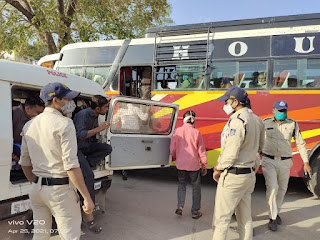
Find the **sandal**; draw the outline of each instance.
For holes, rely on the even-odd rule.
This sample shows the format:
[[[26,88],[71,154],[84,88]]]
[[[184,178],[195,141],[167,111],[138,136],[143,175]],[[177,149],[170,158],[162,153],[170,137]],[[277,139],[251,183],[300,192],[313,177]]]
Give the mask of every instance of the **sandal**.
[[[178,207],[175,212],[175,214],[180,215],[178,216],[182,216],[182,211],[183,211],[182,207]]]
[[[192,214],[192,218],[195,219],[199,219],[202,215],[202,213],[200,212],[195,213],[197,214]]]
[[[94,218],[92,221],[86,222],[84,220],[84,222],[88,227],[89,230],[95,233],[100,233],[102,231],[102,227],[98,225],[96,221],[95,220]]]

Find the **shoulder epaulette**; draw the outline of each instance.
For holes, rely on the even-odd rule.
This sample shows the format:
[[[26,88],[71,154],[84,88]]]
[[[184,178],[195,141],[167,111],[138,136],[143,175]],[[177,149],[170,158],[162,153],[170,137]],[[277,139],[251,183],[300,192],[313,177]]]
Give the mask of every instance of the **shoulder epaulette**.
[[[237,117],[237,119],[241,120],[244,126],[245,130],[245,136],[247,131],[245,122],[240,116],[240,114],[238,114]]]
[[[288,118],[286,119],[294,122],[296,122],[296,120],[291,118]]]
[[[237,117],[237,119],[241,120],[244,124],[245,122],[240,116],[240,114],[238,114]]]

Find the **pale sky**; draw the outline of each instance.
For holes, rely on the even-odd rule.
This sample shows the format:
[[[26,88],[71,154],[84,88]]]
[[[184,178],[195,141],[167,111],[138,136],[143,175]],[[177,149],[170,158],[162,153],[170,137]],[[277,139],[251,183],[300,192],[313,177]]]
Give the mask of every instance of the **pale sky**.
[[[320,13],[320,0],[243,0],[168,0],[172,7],[171,17],[175,23],[172,25],[177,25],[198,23],[245,19],[265,17],[270,17],[302,14],[315,13]]]

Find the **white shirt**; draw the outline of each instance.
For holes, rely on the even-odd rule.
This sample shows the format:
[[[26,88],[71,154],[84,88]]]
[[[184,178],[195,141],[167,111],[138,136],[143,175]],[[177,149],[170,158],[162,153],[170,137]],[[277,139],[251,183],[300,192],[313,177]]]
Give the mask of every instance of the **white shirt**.
[[[33,166],[33,173],[37,176],[59,178],[67,177],[67,171],[73,168],[80,167],[77,155],[77,143],[75,127],[72,120],[64,116],[57,110],[50,107],[46,107],[43,113],[42,113],[28,122],[24,127],[22,131],[22,144],[21,155],[19,163],[22,166]]]

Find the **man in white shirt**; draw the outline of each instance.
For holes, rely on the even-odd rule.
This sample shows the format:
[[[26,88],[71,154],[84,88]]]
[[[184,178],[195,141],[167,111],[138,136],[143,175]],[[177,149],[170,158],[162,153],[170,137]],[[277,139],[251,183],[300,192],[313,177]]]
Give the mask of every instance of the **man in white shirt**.
[[[22,133],[22,142],[21,157],[19,162],[28,180],[32,185],[29,195],[31,202],[33,213],[33,219],[36,221],[44,221],[45,225],[35,225],[33,240],[44,239],[50,239],[50,231],[52,224],[52,214],[55,218],[61,239],[80,239],[81,229],[81,216],[79,200],[75,187],[79,190],[84,199],[83,211],[90,214],[94,208],[94,204],[86,187],[80,167],[77,155],[77,143],[75,127],[71,119],[64,116],[73,112],[75,108],[75,104],[72,99],[78,96],[80,93],[69,89],[68,87],[60,83],[50,83],[42,88],[40,95],[46,106],[44,112],[31,120],[24,127]]]

